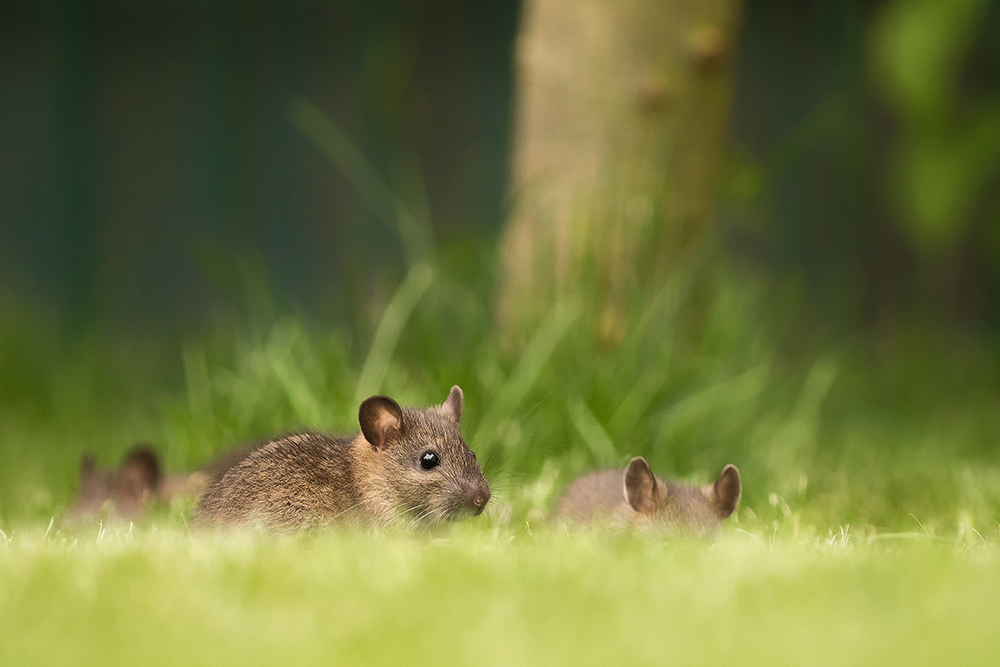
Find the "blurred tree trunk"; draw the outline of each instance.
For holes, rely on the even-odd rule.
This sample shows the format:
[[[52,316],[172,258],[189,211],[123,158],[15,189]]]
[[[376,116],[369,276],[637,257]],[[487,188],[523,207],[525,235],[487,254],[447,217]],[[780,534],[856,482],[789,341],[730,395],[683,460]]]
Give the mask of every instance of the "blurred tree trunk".
[[[739,0],[525,0],[516,50],[515,119],[511,182],[513,206],[501,247],[502,276],[498,305],[499,324],[510,334],[537,320],[569,286],[593,280],[611,316],[626,290],[664,279],[678,255],[691,241],[707,232],[730,96],[730,52],[739,13]]]

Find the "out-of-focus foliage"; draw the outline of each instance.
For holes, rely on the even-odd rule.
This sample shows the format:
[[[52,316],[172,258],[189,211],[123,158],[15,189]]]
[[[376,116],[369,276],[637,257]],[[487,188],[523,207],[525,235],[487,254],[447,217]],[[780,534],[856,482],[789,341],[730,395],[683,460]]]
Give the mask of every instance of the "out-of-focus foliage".
[[[510,52],[516,26],[518,3],[371,1],[354,0],[253,3],[223,0],[206,4],[157,0],[137,3],[56,0],[52,3],[0,2],[0,286],[52,304],[78,324],[100,321],[124,328],[198,329],[225,308],[244,303],[242,273],[251,266],[266,278],[263,285],[326,321],[367,322],[369,302],[380,300],[401,277],[402,248],[381,224],[380,210],[364,200],[288,113],[302,97],[324,111],[438,236],[494,235],[501,221],[511,75]]]
[[[308,100],[358,148],[437,244],[495,237],[502,220],[518,3],[308,2],[266,6],[221,1],[206,9],[187,3],[150,2],[132,6],[104,0],[88,3],[3,3],[0,13],[0,284],[88,321],[105,320],[122,327],[197,329],[223,309],[244,305],[243,274],[252,267],[262,285],[322,321],[367,326],[401,278],[408,251],[384,224],[385,197],[376,206],[330,162],[304,124],[301,99]],[[914,315],[933,321],[1000,325],[1000,232],[997,228],[1000,76],[1000,8],[984,0],[745,0],[740,30],[730,52],[736,72],[728,154],[736,176],[722,220],[723,237],[760,270],[796,287],[829,331]],[[918,312],[931,296],[946,306]]]
[[[721,217],[725,240],[737,256],[801,295],[801,302],[827,333],[865,328],[886,332],[904,322],[933,326],[964,326],[995,331],[1000,322],[1000,117],[1000,4],[974,1],[894,0],[887,2],[836,0],[750,2],[745,7],[732,119],[731,172]]]
[[[922,255],[931,260],[953,252],[967,229],[982,202],[984,190],[995,182],[1000,163],[1000,90],[970,90],[963,74],[989,4],[988,0],[893,0],[875,17],[872,27],[870,55],[874,77],[899,123],[892,145],[890,182],[903,229]],[[986,211],[996,225],[1000,211]]]

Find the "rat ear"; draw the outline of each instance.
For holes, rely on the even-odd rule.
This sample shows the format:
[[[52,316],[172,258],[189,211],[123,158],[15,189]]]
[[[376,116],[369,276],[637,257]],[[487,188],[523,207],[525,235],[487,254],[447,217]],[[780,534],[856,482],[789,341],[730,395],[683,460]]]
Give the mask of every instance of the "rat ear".
[[[115,511],[124,518],[131,518],[141,513],[148,499],[156,495],[160,481],[160,467],[159,460],[152,448],[144,444],[136,444],[127,454],[120,469],[113,479],[111,496]]]
[[[110,494],[111,474],[97,468],[96,462],[93,455],[85,453],[81,456],[80,465],[80,498],[96,498],[101,497],[102,502]]]
[[[81,454],[80,467],[80,472],[81,478],[89,477],[93,476],[96,471],[96,462],[94,456],[88,453]]]
[[[728,464],[723,469],[714,484],[710,487],[706,487],[706,495],[720,519],[726,518],[736,509],[741,497],[741,482],[739,472],[736,466]]]
[[[635,457],[629,463],[624,476],[624,487],[625,497],[631,507],[637,512],[648,514],[652,512],[655,506],[654,492],[655,494],[656,480],[648,463],[643,457]]]
[[[134,498],[142,498],[148,493],[153,494],[159,485],[160,481],[161,470],[158,456],[149,445],[141,443],[136,445],[128,452],[118,473],[116,481],[116,490]]]
[[[460,423],[461,414],[463,406],[464,400],[463,392],[459,386],[456,385],[452,387],[448,397],[441,407],[442,413],[456,423]]]
[[[383,450],[399,435],[403,427],[402,409],[394,400],[386,396],[373,396],[363,401],[359,409],[359,421],[363,435],[375,450]]]
[[[72,506],[68,509],[68,516],[77,519],[83,519],[100,514],[104,505],[110,498],[112,491],[112,480],[113,474],[98,468],[94,456],[85,452],[80,458],[80,485],[78,495]]]

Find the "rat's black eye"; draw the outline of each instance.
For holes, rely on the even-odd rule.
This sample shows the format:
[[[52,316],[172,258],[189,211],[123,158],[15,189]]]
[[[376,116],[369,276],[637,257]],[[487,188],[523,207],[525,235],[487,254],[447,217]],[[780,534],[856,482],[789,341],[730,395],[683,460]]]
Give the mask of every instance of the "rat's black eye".
[[[438,455],[432,451],[427,451],[420,456],[420,464],[423,469],[429,470],[440,465],[440,460]]]

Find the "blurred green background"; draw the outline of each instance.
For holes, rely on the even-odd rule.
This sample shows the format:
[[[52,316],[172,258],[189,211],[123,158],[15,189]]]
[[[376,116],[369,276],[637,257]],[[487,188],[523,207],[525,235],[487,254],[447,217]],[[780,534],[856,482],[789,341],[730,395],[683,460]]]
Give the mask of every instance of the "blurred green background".
[[[731,50],[734,78],[715,204],[716,235],[684,256],[657,285],[630,288],[610,337],[592,285],[568,290],[513,347],[498,333],[494,305],[499,280],[497,248],[507,216],[515,94],[514,48],[521,8],[518,3],[446,2],[127,3],[6,1],[0,13],[0,522],[43,520],[63,510],[76,489],[79,454],[91,450],[108,466],[136,439],[152,439],[172,470],[192,469],[229,444],[299,426],[353,430],[359,398],[383,391],[410,405],[440,402],[453,382],[466,390],[465,435],[489,466],[501,499],[523,514],[543,510],[573,473],[645,454],[658,472],[707,482],[729,461],[744,474],[743,521],[799,515],[821,529],[851,522],[875,529],[929,527],[996,526],[1000,475],[1000,7],[978,0],[745,1]]]

